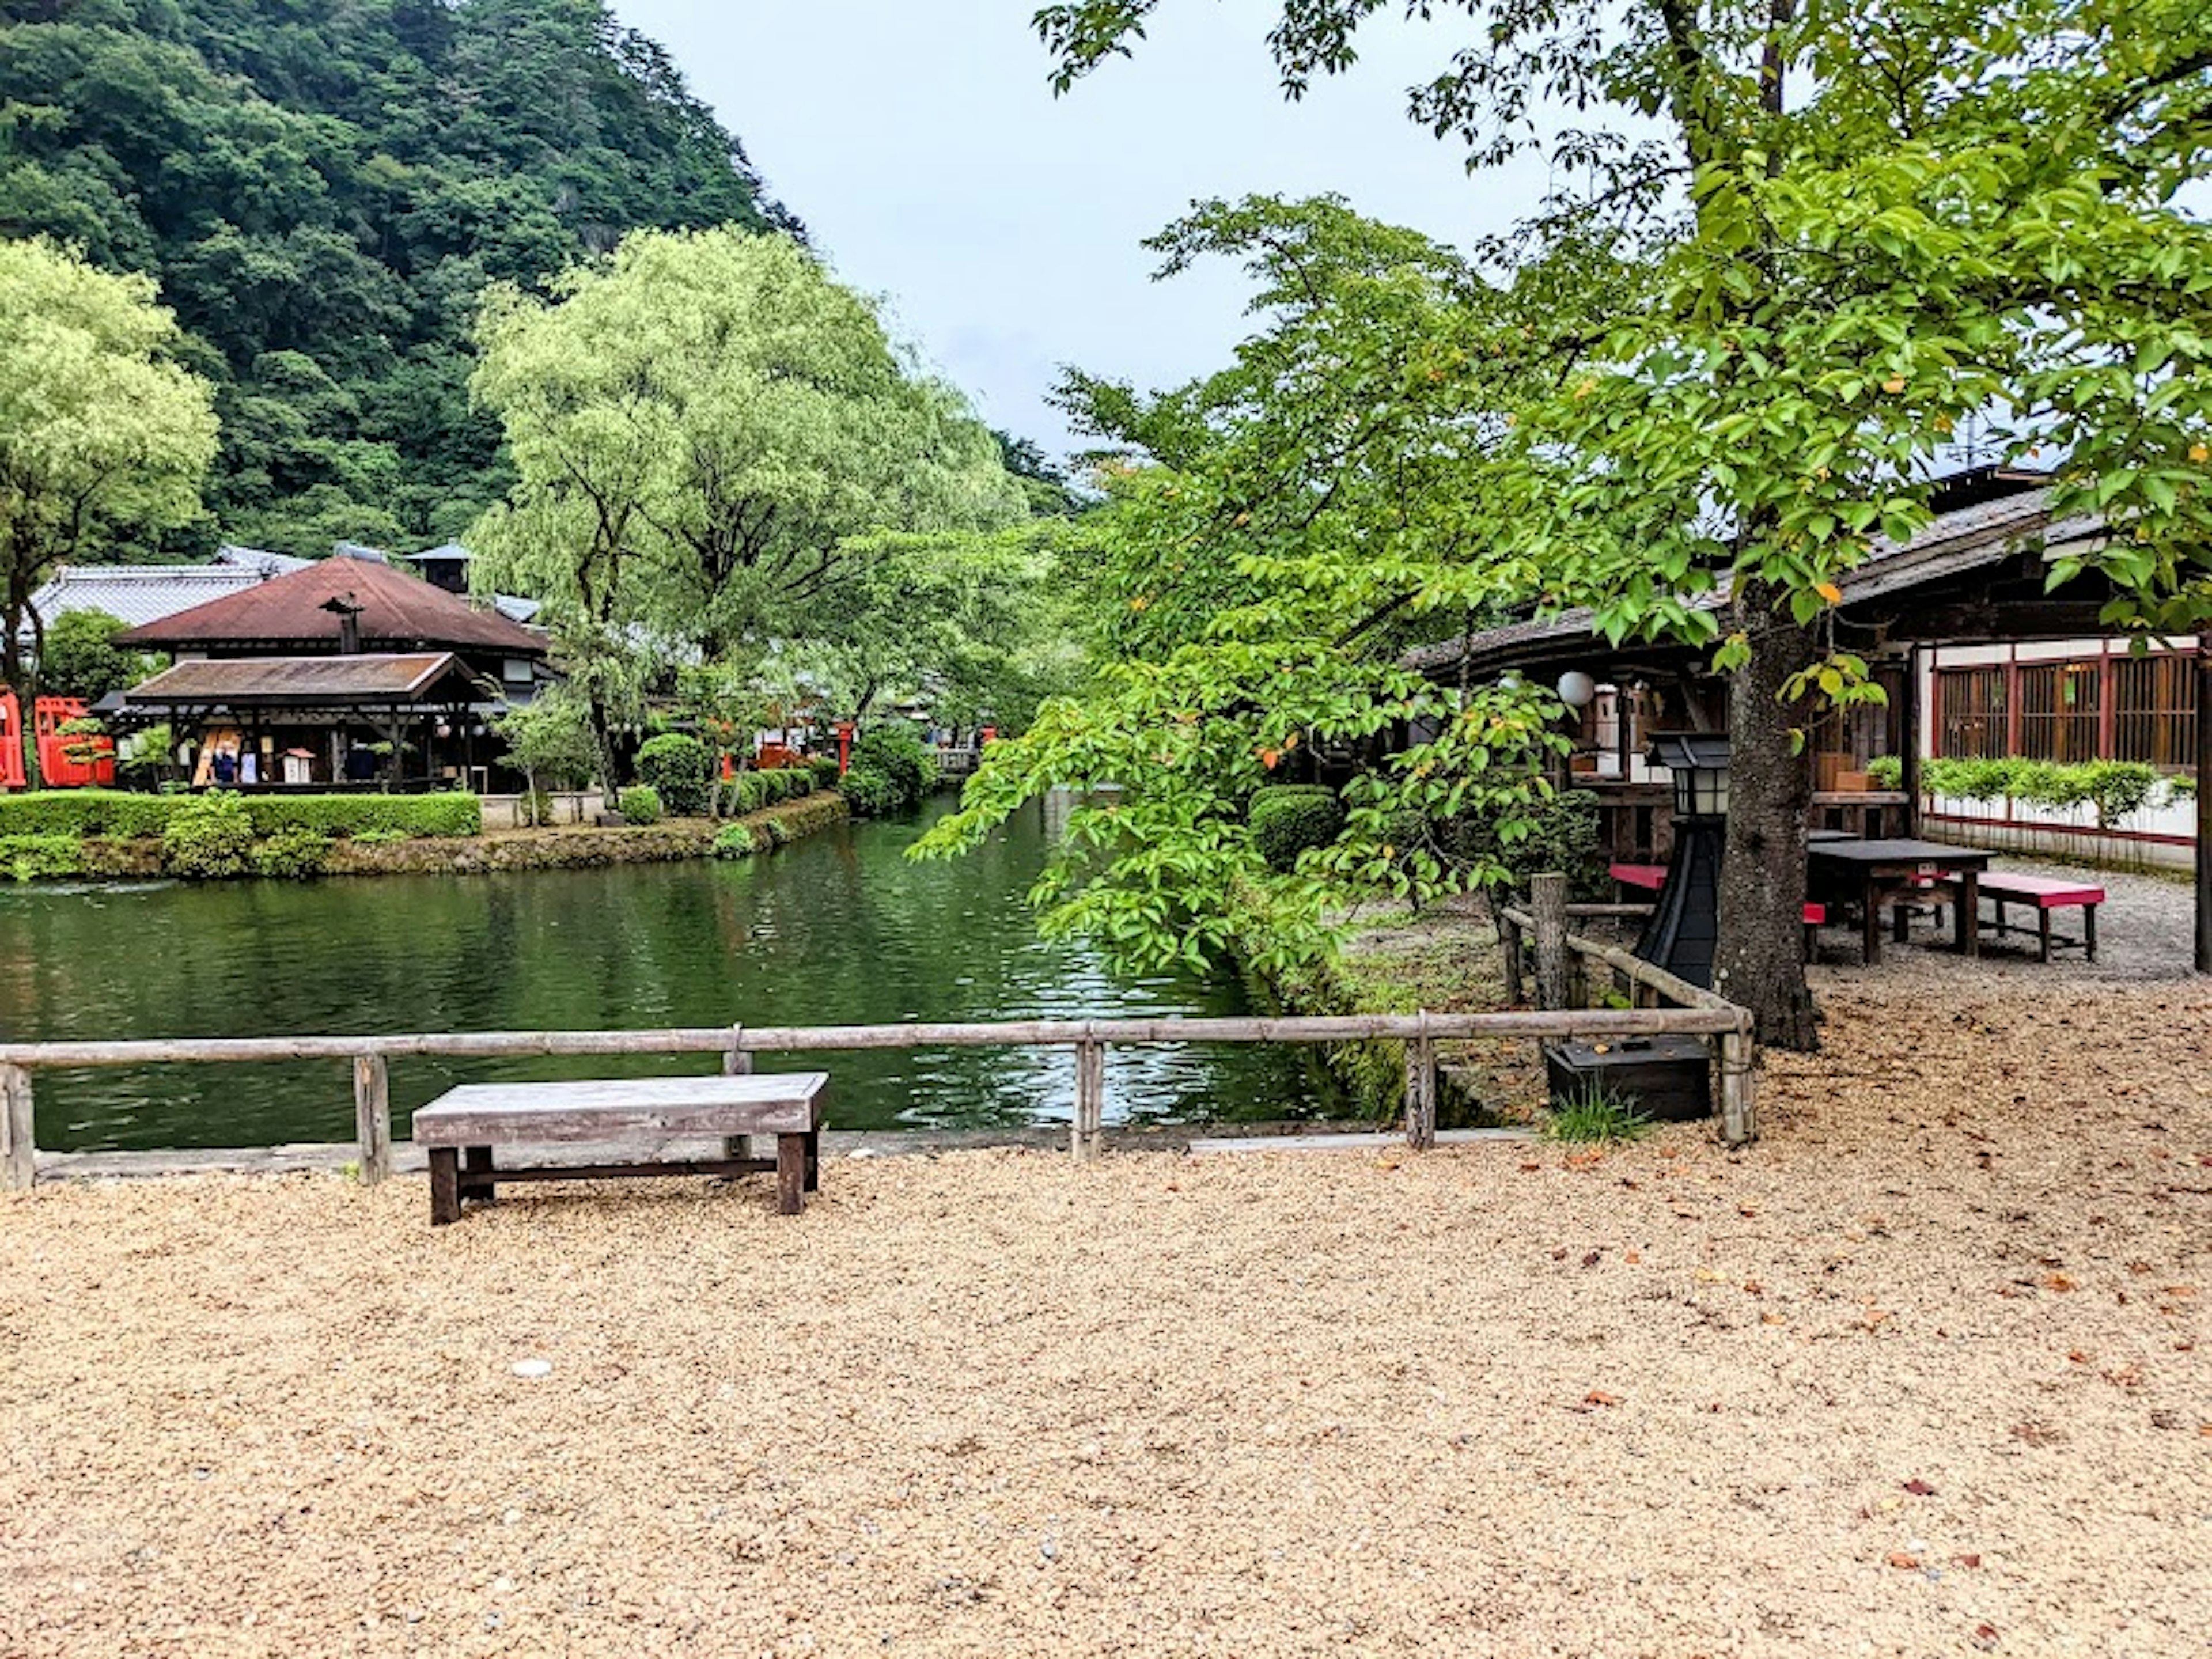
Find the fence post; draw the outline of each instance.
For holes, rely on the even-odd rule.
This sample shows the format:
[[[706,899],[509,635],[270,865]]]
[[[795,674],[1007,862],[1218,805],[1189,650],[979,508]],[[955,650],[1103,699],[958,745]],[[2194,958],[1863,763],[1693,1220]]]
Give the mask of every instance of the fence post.
[[[33,1112],[31,1073],[25,1068],[0,1064],[0,1190],[28,1190],[35,1179]]]
[[[353,1064],[359,1179],[363,1185],[376,1185],[392,1173],[391,1135],[387,1061],[384,1056],[374,1054],[356,1055]]]
[[[742,1023],[733,1023],[731,1027],[728,1045],[722,1055],[721,1072],[724,1076],[748,1076],[753,1073],[753,1056],[740,1046],[744,1030]],[[723,1151],[725,1158],[738,1158],[750,1156],[750,1136],[725,1137]]]
[[[1522,953],[1523,945],[1522,930],[1518,923],[1505,914],[1504,906],[1500,902],[1498,908],[1498,936],[1503,957],[1505,1001],[1509,1007],[1518,1006],[1525,999]]]
[[[1531,878],[1532,909],[1535,936],[1538,1007],[1555,1012],[1570,1006],[1565,875],[1559,873],[1537,874]]]
[[[1072,1138],[1072,1153],[1079,1162],[1094,1161],[1103,1153],[1103,1121],[1104,1101],[1104,1043],[1087,1037],[1077,1044],[1075,1118]]]
[[[1406,1135],[1410,1148],[1425,1151],[1434,1146],[1437,1126],[1438,1077],[1435,1039],[1426,1034],[1427,1012],[1425,1009],[1419,1013],[1423,1028],[1421,1034],[1406,1043]]]
[[[1722,1139],[1730,1146],[1742,1146],[1754,1139],[1757,1134],[1753,1042],[1747,1020],[1735,1031],[1723,1034],[1720,1042],[1722,1085],[1721,1119]]]

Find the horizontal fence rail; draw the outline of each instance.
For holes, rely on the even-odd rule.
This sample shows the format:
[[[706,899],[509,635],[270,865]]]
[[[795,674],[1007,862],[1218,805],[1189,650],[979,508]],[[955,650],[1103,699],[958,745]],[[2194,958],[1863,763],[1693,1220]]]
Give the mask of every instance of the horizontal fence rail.
[[[820,1026],[711,1026],[632,1030],[535,1031],[0,1042],[0,1189],[28,1188],[35,1176],[32,1081],[35,1071],[143,1066],[329,1060],[351,1063],[362,1180],[374,1182],[390,1173],[389,1062],[401,1057],[507,1058],[702,1054],[721,1055],[725,1073],[750,1073],[754,1054],[955,1047],[1063,1047],[1075,1049],[1078,1061],[1073,1149],[1079,1158],[1096,1158],[1103,1148],[1105,1048],[1113,1044],[1272,1043],[1316,1044],[1374,1040],[1402,1041],[1407,1048],[1407,1137],[1418,1148],[1435,1143],[1437,1042],[1480,1038],[1560,1039],[1674,1034],[1705,1036],[1718,1044],[1723,1081],[1723,1136],[1733,1141],[1750,1139],[1750,1016],[1741,1009],[1611,948],[1571,937],[1572,949],[1638,978],[1649,994],[1692,1001],[1692,1006],[1594,1009],[1557,1007],[1484,1012],[1266,1018],[1175,1018]],[[1518,981],[1519,934],[1531,920],[1508,909],[1504,928],[1510,977]]]

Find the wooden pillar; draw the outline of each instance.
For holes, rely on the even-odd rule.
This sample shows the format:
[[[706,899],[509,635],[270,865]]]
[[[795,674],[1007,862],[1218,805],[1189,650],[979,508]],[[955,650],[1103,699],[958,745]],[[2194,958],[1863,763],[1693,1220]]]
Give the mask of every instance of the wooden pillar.
[[[1406,1044],[1406,1133],[1408,1146],[1416,1150],[1427,1150],[1434,1146],[1437,1128],[1438,1076],[1435,1039],[1424,1033]],[[1427,1016],[1424,1009],[1419,1016],[1425,1027]]]
[[[1498,899],[1498,939],[1502,956],[1505,1000],[1508,1006],[1519,1006],[1525,1000],[1525,988],[1523,981],[1522,933],[1518,922],[1505,915],[1503,899]]]
[[[33,1109],[31,1073],[25,1068],[0,1064],[0,1190],[29,1190],[35,1179]]]
[[[1103,1121],[1104,1101],[1104,1043],[1088,1038],[1077,1045],[1075,1120],[1072,1134],[1072,1151],[1078,1162],[1096,1161],[1103,1154]]]
[[[2195,968],[2198,973],[2212,975],[2212,636],[2200,638],[2197,660],[2195,759],[2197,772],[2195,870],[2196,908]]]
[[[1723,1142],[1731,1146],[1745,1146],[1757,1137],[1753,1041],[1747,1024],[1735,1031],[1723,1034],[1720,1039],[1721,1101],[1721,1133]]]
[[[392,1162],[387,1060],[380,1054],[356,1055],[353,1064],[359,1170],[359,1179],[363,1185],[375,1185],[392,1174]]]
[[[1566,900],[1567,878],[1562,873],[1544,873],[1531,878],[1532,911],[1534,922],[1538,1007],[1546,1010],[1561,1010],[1569,1005]]]
[[[1909,839],[1920,837],[1922,828],[1922,760],[1921,702],[1917,647],[1908,646],[1899,713],[1901,772],[1900,787],[1905,795],[1905,834]]]

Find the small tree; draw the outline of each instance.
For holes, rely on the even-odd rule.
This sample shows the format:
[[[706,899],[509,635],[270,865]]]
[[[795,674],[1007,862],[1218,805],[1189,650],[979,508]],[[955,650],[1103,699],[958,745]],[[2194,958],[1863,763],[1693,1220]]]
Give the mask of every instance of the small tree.
[[[152,671],[150,659],[115,647],[113,638],[130,626],[121,619],[100,610],[67,612],[48,626],[36,665],[37,686],[41,696],[81,698],[89,702],[137,683]]]
[[[538,822],[538,801],[541,780],[550,785],[573,787],[592,775],[599,764],[586,712],[580,699],[562,690],[554,690],[501,718],[495,728],[508,746],[501,762],[524,772],[528,789],[530,821],[534,827]]]

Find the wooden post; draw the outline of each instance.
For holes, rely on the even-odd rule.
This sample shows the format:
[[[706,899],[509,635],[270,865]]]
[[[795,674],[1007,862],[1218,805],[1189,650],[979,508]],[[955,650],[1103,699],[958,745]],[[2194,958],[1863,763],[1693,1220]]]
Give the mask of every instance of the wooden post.
[[[359,1181],[364,1185],[377,1185],[392,1172],[388,1079],[388,1062],[383,1055],[369,1054],[356,1055],[353,1064],[357,1146],[359,1152]]]
[[[1425,1151],[1434,1146],[1437,1126],[1438,1077],[1435,1040],[1424,1032],[1405,1044],[1406,1087],[1406,1135],[1410,1148]],[[1425,1027],[1425,1010],[1419,1015]]]
[[[730,1029],[729,1043],[722,1056],[721,1072],[724,1076],[743,1076],[753,1074],[753,1056],[740,1046],[744,1028],[741,1023],[733,1023]],[[727,1158],[739,1158],[751,1156],[750,1138],[746,1136],[725,1137],[723,1155]]]
[[[1745,1146],[1757,1137],[1753,1041],[1747,1025],[1721,1036],[1721,1131],[1723,1142],[1731,1146]]]
[[[2197,973],[2212,975],[2212,636],[2200,637],[2197,657],[2195,750],[2197,792],[2195,866],[2196,928],[2195,965]]]
[[[1532,911],[1535,936],[1538,1007],[1549,1011],[1570,1006],[1565,875],[1558,873],[1537,874],[1531,878]]]
[[[1094,1161],[1103,1154],[1103,1121],[1104,1101],[1104,1043],[1087,1038],[1077,1044],[1075,1118],[1072,1136],[1072,1152],[1079,1162]]]
[[[0,1065],[0,1190],[29,1190],[35,1179],[33,1109],[31,1074],[28,1070],[10,1065]]]
[[[1518,1007],[1525,1000],[1525,987],[1523,982],[1522,935],[1519,924],[1506,915],[1502,902],[1498,904],[1498,938],[1502,954],[1505,1000],[1508,1007]]]
[[[1905,796],[1904,835],[1910,839],[1920,837],[1922,828],[1921,702],[1917,648],[1908,646],[1899,714],[1901,737],[1900,788]]]

